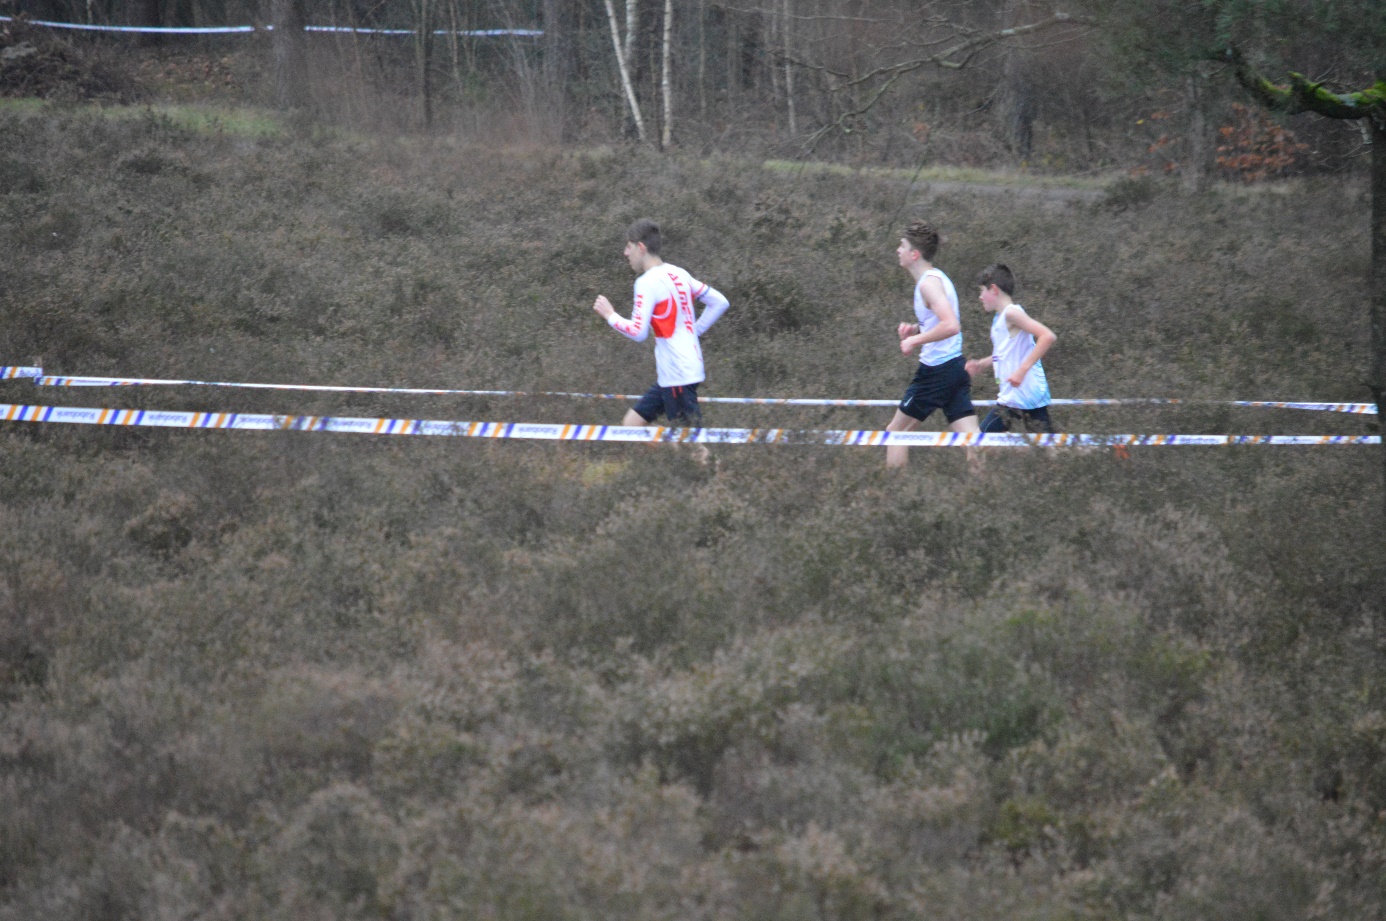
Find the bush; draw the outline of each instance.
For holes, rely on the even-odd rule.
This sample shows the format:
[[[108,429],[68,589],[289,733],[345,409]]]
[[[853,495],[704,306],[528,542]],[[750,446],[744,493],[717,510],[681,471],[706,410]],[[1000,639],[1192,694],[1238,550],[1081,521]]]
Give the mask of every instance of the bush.
[[[1380,917],[1383,857],[1381,539],[1378,452],[1343,448],[989,452],[977,477],[961,452],[917,450],[905,477],[884,477],[878,449],[714,445],[712,466],[668,447],[4,425],[0,492],[0,918],[361,916],[523,918],[1303,916]],[[252,138],[51,110],[0,113],[1,354],[61,373],[113,373],[214,380],[637,392],[650,384],[649,353],[615,337],[588,313],[595,295],[626,297],[620,229],[656,205],[669,233],[669,256],[730,296],[733,312],[706,337],[710,395],[894,396],[911,371],[892,341],[910,289],[891,259],[902,188],[866,175],[801,175],[638,152],[495,155],[444,142],[424,148],[307,132]],[[1363,397],[1343,369],[1366,361],[1359,292],[1367,212],[1351,183],[1268,195],[1244,188],[1191,198],[1142,187],[1106,208],[950,191],[918,206],[948,231],[939,263],[958,280],[999,257],[1018,270],[1025,305],[1061,335],[1048,369],[1057,396]],[[620,403],[160,388],[73,392],[9,381],[12,402],[457,419],[617,422]],[[1369,431],[1363,417],[1309,417],[1186,403],[1176,407],[1055,410],[1066,430]],[[707,405],[708,424],[810,428],[882,426],[889,411]],[[1306,293],[1291,329],[1279,285],[1288,276]],[[970,354],[989,319],[963,296]]]

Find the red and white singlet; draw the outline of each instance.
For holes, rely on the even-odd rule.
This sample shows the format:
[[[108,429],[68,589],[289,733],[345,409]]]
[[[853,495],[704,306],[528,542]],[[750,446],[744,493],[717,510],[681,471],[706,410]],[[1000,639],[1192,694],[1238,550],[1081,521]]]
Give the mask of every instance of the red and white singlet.
[[[699,338],[727,310],[728,302],[719,292],[694,278],[684,269],[667,262],[650,269],[636,279],[634,290],[634,308],[630,320],[613,313],[607,321],[615,329],[635,341],[644,341],[652,329],[655,336],[655,353],[658,384],[663,387],[685,386],[702,382],[706,376]],[[696,315],[693,303],[696,298],[705,304],[701,317]]]

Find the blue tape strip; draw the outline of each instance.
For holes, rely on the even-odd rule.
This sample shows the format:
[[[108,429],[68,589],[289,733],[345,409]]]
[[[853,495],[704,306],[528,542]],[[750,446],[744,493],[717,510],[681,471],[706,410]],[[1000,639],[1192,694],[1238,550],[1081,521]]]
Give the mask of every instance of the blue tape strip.
[[[83,376],[45,376],[41,367],[0,367],[0,379],[29,378],[38,386],[77,387],[185,386],[318,392],[423,395],[502,396],[582,398],[613,400],[637,400],[641,395],[549,391],[487,390],[292,384]],[[1252,408],[1272,408],[1368,415],[1377,414],[1376,404],[1293,401],[1261,401],[1170,398],[1060,398],[1051,400],[1051,406],[1186,405],[1229,405]],[[883,407],[898,405],[896,400],[741,397],[722,397],[700,396],[699,402],[729,404],[845,407]],[[996,400],[974,400],[973,405],[980,407],[996,405]]]
[[[256,32],[260,29],[253,25],[230,26],[187,27],[137,26],[87,24],[25,19],[26,24],[48,28],[87,31],[148,34],[172,34],[195,35],[240,34]],[[433,30],[435,35],[457,35],[475,37],[538,37],[544,34],[543,30],[523,29],[487,29],[483,30]],[[398,29],[381,29],[335,26],[306,25],[303,30],[310,32],[399,35],[416,35],[418,30]],[[0,22],[15,22],[15,17],[0,16]],[[273,31],[274,26],[270,24],[261,27],[266,31]]]

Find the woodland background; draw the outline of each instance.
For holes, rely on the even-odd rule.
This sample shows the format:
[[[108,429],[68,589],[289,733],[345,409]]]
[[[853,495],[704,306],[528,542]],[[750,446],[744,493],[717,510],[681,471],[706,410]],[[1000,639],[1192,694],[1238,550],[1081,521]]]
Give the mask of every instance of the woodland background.
[[[396,131],[440,130],[491,143],[592,144],[641,137],[655,146],[867,164],[1004,167],[1073,175],[1115,169],[1180,176],[1197,186],[1216,178],[1251,179],[1350,170],[1364,160],[1365,126],[1304,116],[1276,124],[1249,103],[1217,56],[1234,42],[1275,77],[1288,68],[1354,89],[1368,86],[1382,62],[1382,11],[1367,0],[1077,0],[1069,5],[1027,0],[929,0],[922,2],[806,0],[730,3],[702,0],[443,0],[216,2],[209,0],[6,0],[5,7],[39,20],[180,27],[256,24],[259,33],[218,38],[159,35],[84,40],[128,51],[131,46],[200,51],[216,80],[251,102],[276,102],[342,124]],[[277,47],[264,25],[279,22],[413,32],[401,35],[281,31]],[[539,36],[467,35],[495,29],[542,30]]]

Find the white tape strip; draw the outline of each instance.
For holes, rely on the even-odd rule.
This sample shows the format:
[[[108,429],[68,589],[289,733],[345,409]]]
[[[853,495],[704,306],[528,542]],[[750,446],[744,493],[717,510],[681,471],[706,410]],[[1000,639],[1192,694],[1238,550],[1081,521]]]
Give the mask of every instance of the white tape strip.
[[[258,30],[256,25],[193,27],[131,26],[72,23],[26,19],[25,24],[57,29],[122,33],[204,35],[252,33]],[[497,37],[502,36],[535,37],[544,35],[543,30],[518,29],[458,30],[433,30],[435,35],[455,35],[478,37]],[[326,32],[393,35],[415,35],[418,31],[405,29],[381,29],[306,25],[303,30],[310,32]],[[0,22],[16,21],[12,17],[0,16]],[[269,24],[259,27],[267,31],[273,31],[274,25]]]
[[[618,400],[637,400],[641,395],[573,392],[374,387],[211,381],[184,379],[157,379],[85,376],[46,376],[37,368],[0,368],[0,376],[32,377],[39,386],[84,387],[155,386],[199,386],[229,388],[350,393],[377,393],[381,394],[558,397]],[[1376,414],[1376,405],[1369,403],[1192,400],[1177,398],[1105,398],[1101,399],[1054,399],[1050,405],[1061,406],[1158,405],[1230,405],[1246,407],[1326,411],[1353,414]],[[751,405],[819,406],[842,407],[895,407],[898,400],[795,398],[700,397],[699,402]],[[995,400],[975,400],[974,406],[995,406]],[[4,376],[7,371],[24,372]]]
[[[1380,445],[1381,436],[1305,435],[1280,436],[1252,435],[1117,434],[1113,435],[1075,434],[1033,435],[1011,434],[969,434],[945,432],[890,432],[879,430],[825,430],[634,427],[621,426],[464,421],[193,412],[0,404],[0,421],[262,431],[279,430],[387,435],[414,435],[570,441],[632,442],[675,442],[868,446],[900,445],[914,447],[1079,447],[1265,445]]]

